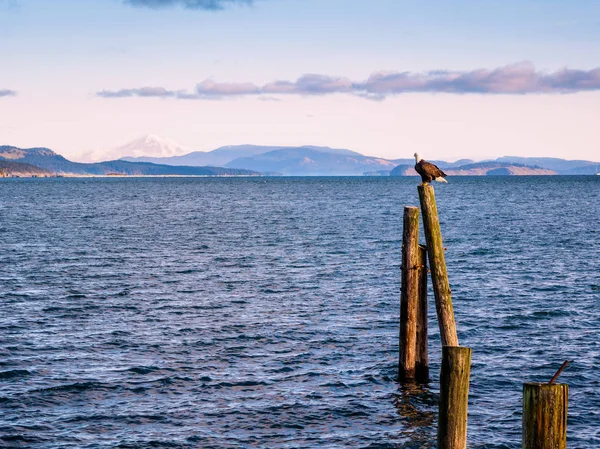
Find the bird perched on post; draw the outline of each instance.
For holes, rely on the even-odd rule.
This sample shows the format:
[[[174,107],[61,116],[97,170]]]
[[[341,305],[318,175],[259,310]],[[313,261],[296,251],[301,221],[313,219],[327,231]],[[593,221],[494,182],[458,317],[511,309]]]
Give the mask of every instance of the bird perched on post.
[[[440,169],[435,165],[422,159],[417,152],[414,155],[416,163],[414,168],[421,177],[423,184],[426,184],[434,180],[438,182],[447,183],[447,181],[445,178],[447,175]]]

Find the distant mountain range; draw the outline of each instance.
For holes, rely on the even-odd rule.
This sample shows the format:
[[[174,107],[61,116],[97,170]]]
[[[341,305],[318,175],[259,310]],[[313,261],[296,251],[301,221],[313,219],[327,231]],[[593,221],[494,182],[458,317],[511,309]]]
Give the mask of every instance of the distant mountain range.
[[[520,157],[507,156],[496,159],[496,161],[503,162],[525,164],[533,164],[547,169],[556,171],[560,175],[588,175],[597,173],[600,168],[600,162],[587,161],[583,160],[567,160],[556,158],[528,158]]]
[[[442,167],[443,171],[449,176],[500,176],[523,175],[557,175],[556,171],[543,168],[538,166],[494,161],[483,161],[485,162],[472,163],[456,166]],[[399,165],[390,172],[389,176],[419,176],[412,165]]]
[[[44,171],[44,176],[57,175],[178,175],[185,176],[198,175],[203,176],[260,175],[260,173],[251,170],[216,167],[173,166],[148,163],[138,163],[119,160],[95,163],[83,163],[73,162],[47,148],[34,148],[26,149],[10,146],[0,146],[0,161],[4,164],[3,168],[5,175],[20,176],[27,176],[24,164]]]
[[[492,160],[478,162],[463,160],[450,164],[443,161],[434,162],[450,176],[507,175],[595,175],[600,167],[600,162],[580,160],[567,160],[556,158],[534,158],[505,156]],[[414,169],[414,162],[400,164],[390,172],[390,176],[418,176]]]
[[[127,157],[122,160],[137,162],[149,162],[170,165],[203,165],[222,166],[230,168],[240,168],[284,175],[306,176],[317,175],[360,175],[369,170],[386,169],[391,170],[397,165],[394,161],[373,157],[366,156],[350,150],[316,146],[272,146],[239,145],[221,147],[209,152],[202,152],[198,151],[179,156],[162,158],[154,157]]]
[[[218,148],[209,152],[196,151],[177,156],[163,157],[155,157],[148,155],[134,157],[133,153],[121,159],[132,162],[148,162],[160,164],[171,165],[210,166],[223,166],[235,159],[241,157],[246,157],[261,154],[278,147],[259,146],[251,145],[238,145],[236,146],[227,146]]]
[[[325,176],[330,175],[343,176],[362,175],[366,171],[387,169],[392,170],[396,165],[393,161],[380,158],[365,156],[358,153],[343,149],[334,149],[325,147],[303,146],[301,147],[283,147],[252,156],[237,158],[225,164],[226,167],[235,168],[245,168],[256,170],[260,167],[259,171],[276,172],[286,175],[299,176]]]
[[[389,159],[366,156],[354,151],[318,146],[274,146],[240,145],[221,147],[209,152],[194,151],[177,155],[186,149],[172,141],[149,135],[111,151],[110,155],[121,155],[125,152],[130,152],[130,156],[104,162],[88,163],[72,162],[47,148],[34,148],[26,149],[10,146],[0,146],[0,162],[5,161],[0,175],[32,176],[71,175],[203,175],[209,176],[234,175],[333,176],[416,176],[413,158]],[[440,160],[430,160],[451,176],[512,175],[583,175],[596,173],[600,163],[582,160],[566,160],[554,158],[531,158],[506,156],[497,159],[478,162],[468,159],[451,162]],[[26,164],[30,166],[7,165],[7,162]]]
[[[318,146],[274,146],[236,145],[221,147],[208,152],[196,151],[172,157],[126,157],[122,160],[141,162],[149,162],[168,165],[209,165],[248,169],[263,172],[301,176],[324,175],[336,175],[405,176],[416,175],[413,169],[414,158],[389,159],[366,156],[354,151]],[[511,175],[594,174],[600,163],[580,160],[572,161],[550,158],[529,158],[504,156],[498,159],[478,162],[470,159],[463,159],[452,162],[437,160],[430,160],[451,175]],[[136,142],[143,142],[160,137],[147,137]]]

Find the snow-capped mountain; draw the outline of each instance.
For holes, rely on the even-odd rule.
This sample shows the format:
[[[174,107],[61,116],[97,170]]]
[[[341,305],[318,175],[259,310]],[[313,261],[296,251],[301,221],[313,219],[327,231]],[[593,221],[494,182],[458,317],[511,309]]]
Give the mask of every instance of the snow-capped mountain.
[[[194,150],[182,146],[170,139],[157,136],[152,134],[149,134],[124,145],[110,150],[100,150],[92,151],[83,155],[81,159],[89,161],[98,161],[115,160],[127,157],[131,157],[135,158],[142,157],[170,157],[177,156],[191,152]]]

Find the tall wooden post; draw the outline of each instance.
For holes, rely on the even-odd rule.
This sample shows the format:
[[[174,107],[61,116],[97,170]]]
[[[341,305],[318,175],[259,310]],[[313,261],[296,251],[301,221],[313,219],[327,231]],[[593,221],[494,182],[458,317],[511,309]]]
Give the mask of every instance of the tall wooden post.
[[[427,250],[425,245],[419,245],[419,259],[418,263],[419,267],[419,293],[417,313],[416,357],[416,369],[415,378],[417,381],[424,382],[429,380],[428,345],[428,325],[427,286]]]
[[[438,425],[437,449],[466,449],[467,437],[467,419],[471,358],[472,348],[443,346],[442,351],[442,361],[440,379],[440,395]]]
[[[532,383],[525,383],[523,389],[523,449],[566,449],[568,400],[568,385],[564,384]]]
[[[452,304],[451,292],[447,273],[440,226],[435,198],[434,190],[431,185],[420,185],[418,188],[423,219],[426,242],[436,305],[436,309],[440,330],[442,346],[459,346]]]
[[[400,312],[399,359],[399,380],[413,379],[415,377],[417,352],[416,348],[417,334],[417,316],[419,289],[419,246],[418,242],[419,232],[419,209],[415,207],[405,207],[403,221],[402,265]]]

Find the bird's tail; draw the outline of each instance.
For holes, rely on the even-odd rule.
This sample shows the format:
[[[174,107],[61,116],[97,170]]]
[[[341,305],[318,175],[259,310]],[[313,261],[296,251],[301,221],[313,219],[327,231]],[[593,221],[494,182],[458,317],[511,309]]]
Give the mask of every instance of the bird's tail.
[[[441,177],[437,177],[439,178],[435,178],[435,181],[443,183],[448,183],[448,182],[445,178]]]

